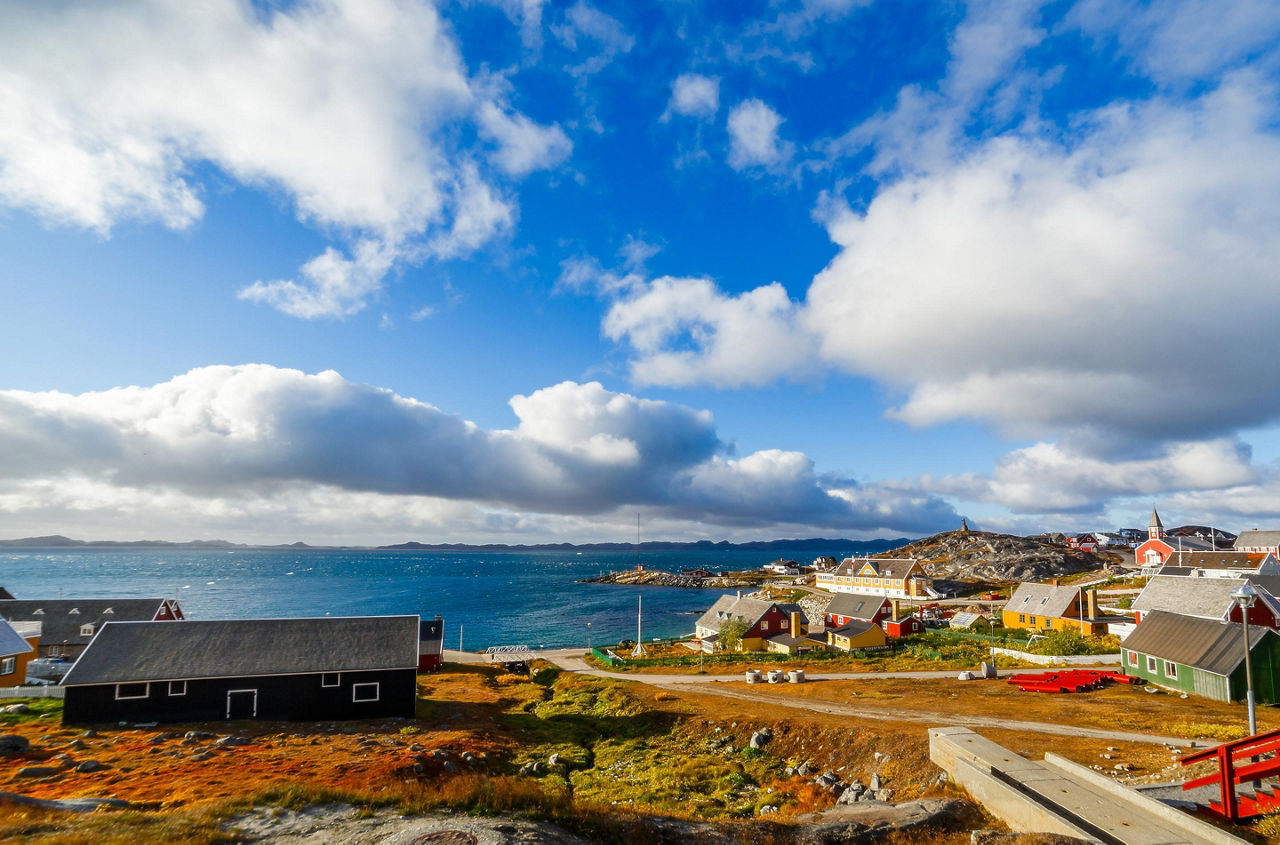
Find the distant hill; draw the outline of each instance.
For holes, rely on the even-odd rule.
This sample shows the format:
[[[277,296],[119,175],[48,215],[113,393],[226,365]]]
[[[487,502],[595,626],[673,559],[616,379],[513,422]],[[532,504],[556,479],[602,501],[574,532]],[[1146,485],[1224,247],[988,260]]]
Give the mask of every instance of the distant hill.
[[[1080,572],[1097,570],[1118,565],[1118,558],[1110,554],[1085,552],[1043,544],[1019,536],[976,531],[952,531],[931,536],[883,553],[879,557],[908,557],[917,559],[932,577],[953,580],[1032,581]]]
[[[741,543],[703,541],[685,542],[657,541],[644,542],[639,545],[639,551],[726,551],[730,550],[769,551],[785,550],[822,552],[840,556],[873,554],[909,542],[908,538],[860,540],[811,538],[767,541],[752,541]],[[432,544],[411,541],[393,545],[377,546],[379,550],[464,551],[633,551],[638,547],[632,543],[597,543],[575,544],[568,543],[511,545],[507,544],[454,544],[450,543]]]
[[[737,550],[760,551],[808,551],[839,556],[874,554],[909,542],[908,538],[862,540],[809,538],[738,543],[705,541],[683,542],[650,541],[640,544],[640,551],[718,551]],[[353,549],[370,548],[365,546],[312,546],[301,541],[288,544],[254,546],[222,540],[197,540],[182,542],[151,540],[123,541],[84,541],[58,535],[0,540],[0,548],[183,548],[206,549],[245,549],[256,548],[297,550],[335,548]],[[400,544],[377,546],[378,550],[431,551],[574,551],[633,551],[637,547],[631,543],[476,544],[446,543],[431,544],[411,541]]]

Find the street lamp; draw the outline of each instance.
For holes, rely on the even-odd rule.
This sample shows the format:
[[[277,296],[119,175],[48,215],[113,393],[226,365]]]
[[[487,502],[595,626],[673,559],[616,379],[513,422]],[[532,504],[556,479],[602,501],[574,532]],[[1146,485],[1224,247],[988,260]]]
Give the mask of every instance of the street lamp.
[[[1241,609],[1242,613],[1243,632],[1244,640],[1249,732],[1251,736],[1256,734],[1255,707],[1254,693],[1252,683],[1251,663],[1248,632],[1248,611],[1255,601],[1257,596],[1256,590],[1246,581],[1230,594]]]
[[[586,624],[587,629],[588,645],[588,651],[592,651],[591,642],[591,626],[592,624],[589,620]]]

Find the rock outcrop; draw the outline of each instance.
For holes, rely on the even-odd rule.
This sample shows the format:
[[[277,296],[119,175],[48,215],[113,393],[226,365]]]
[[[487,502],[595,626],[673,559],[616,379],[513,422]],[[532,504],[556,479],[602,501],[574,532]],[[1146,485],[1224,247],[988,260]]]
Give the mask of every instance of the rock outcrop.
[[[1056,576],[1103,569],[1119,569],[1120,557],[1105,552],[1093,553],[1044,544],[1018,536],[969,530],[938,534],[872,557],[901,558],[917,558],[931,577],[939,579],[1003,581],[1036,581]]]

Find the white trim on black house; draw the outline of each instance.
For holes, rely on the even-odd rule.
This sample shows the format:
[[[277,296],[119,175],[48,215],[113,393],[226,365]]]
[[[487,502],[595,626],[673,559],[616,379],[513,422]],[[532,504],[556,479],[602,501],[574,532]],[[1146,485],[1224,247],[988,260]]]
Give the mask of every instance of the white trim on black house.
[[[105,623],[65,677],[64,721],[71,723],[119,721],[207,721],[231,718],[256,718],[277,720],[362,719],[415,714],[419,619],[416,615],[377,617],[201,621]]]

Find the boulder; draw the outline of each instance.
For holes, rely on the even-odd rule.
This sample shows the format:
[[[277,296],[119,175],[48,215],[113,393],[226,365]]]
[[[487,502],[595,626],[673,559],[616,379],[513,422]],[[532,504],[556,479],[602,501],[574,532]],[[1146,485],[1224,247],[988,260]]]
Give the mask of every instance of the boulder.
[[[9,714],[25,714],[30,712],[29,706],[25,703],[20,702],[0,708],[0,713]]]
[[[881,788],[881,781],[878,773],[873,773],[870,780],[868,788],[872,793],[879,791]]]
[[[26,738],[18,735],[0,735],[0,755],[11,755],[24,753],[30,749],[30,743]]]
[[[19,768],[16,773],[16,777],[23,778],[35,778],[50,777],[58,774],[62,771],[59,767],[47,766],[30,766]]]
[[[81,773],[89,773],[98,771],[106,768],[99,761],[90,759],[83,761],[74,767],[74,771]]]
[[[749,741],[749,746],[753,749],[762,749],[768,742],[770,738],[759,732],[754,732]]]
[[[550,755],[547,762],[549,766],[559,766],[562,762],[562,756],[557,752]]]

